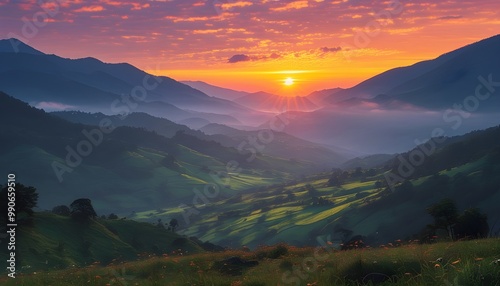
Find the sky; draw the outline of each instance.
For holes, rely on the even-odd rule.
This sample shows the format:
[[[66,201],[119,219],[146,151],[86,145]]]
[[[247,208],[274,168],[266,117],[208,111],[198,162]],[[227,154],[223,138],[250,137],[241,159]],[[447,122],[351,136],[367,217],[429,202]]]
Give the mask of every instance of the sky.
[[[43,52],[69,58],[94,57],[109,63],[127,62],[153,74],[169,76],[177,80],[198,80],[233,89],[253,92],[262,90],[278,94],[305,95],[315,90],[339,87],[347,88],[386,70],[433,58],[460,47],[500,33],[500,0],[470,1],[441,1],[419,0],[415,1],[329,0],[163,0],[138,1],[100,0],[94,1],[72,0],[0,0],[0,38],[15,37]]]

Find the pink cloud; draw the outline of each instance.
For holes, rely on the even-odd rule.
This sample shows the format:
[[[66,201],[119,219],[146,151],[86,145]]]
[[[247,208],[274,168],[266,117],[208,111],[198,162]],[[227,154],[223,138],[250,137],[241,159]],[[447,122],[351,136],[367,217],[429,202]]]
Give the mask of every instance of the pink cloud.
[[[79,13],[84,12],[100,12],[105,10],[106,9],[102,6],[98,5],[93,5],[91,6],[85,6],[75,10],[73,12]]]
[[[60,103],[54,102],[40,102],[36,104],[35,103],[35,107],[39,109],[44,109],[48,111],[66,110],[71,109],[75,109],[75,106],[68,105]]]
[[[309,5],[308,1],[295,1],[290,3],[289,3],[284,6],[275,8],[271,8],[272,11],[282,11],[295,10],[309,7]]]

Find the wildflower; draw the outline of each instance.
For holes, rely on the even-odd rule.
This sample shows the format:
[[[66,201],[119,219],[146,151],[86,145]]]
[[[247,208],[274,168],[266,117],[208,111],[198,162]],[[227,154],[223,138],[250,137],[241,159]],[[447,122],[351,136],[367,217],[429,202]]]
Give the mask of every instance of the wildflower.
[[[441,265],[437,263],[433,266],[436,268],[440,268],[441,266]]]

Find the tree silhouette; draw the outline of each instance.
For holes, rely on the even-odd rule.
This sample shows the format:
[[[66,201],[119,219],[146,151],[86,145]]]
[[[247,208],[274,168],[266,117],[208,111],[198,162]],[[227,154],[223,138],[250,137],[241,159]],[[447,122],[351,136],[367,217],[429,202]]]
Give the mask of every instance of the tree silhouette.
[[[457,208],[454,201],[450,199],[444,199],[439,202],[428,207],[427,211],[434,219],[434,227],[437,229],[443,229],[447,231],[450,238],[453,239],[453,226],[456,222],[458,217],[458,213]]]
[[[32,222],[32,217],[34,214],[33,208],[37,206],[38,197],[38,193],[36,193],[36,188],[18,183],[14,185],[8,186],[3,187],[0,192],[0,197],[2,202],[0,206],[0,216],[4,222],[8,220],[8,202],[15,199],[15,211],[16,215],[15,219],[17,223],[28,223],[28,224]],[[9,195],[13,193],[16,195]],[[9,187],[11,191],[9,193]]]
[[[175,230],[179,225],[177,219],[174,218],[173,220],[172,218],[169,224],[170,229],[174,232],[175,232]]]
[[[69,207],[65,205],[61,205],[57,206],[52,209],[52,213],[63,216],[69,216],[71,213],[71,211]]]
[[[489,232],[489,226],[486,215],[481,213],[478,208],[472,208],[465,210],[463,214],[458,217],[456,226],[455,227],[455,232],[457,237],[464,238],[484,238],[488,236]]]
[[[161,218],[159,218],[157,222],[157,227],[160,228],[164,228],[162,229],[166,228],[164,226]]]
[[[71,217],[76,220],[81,221],[87,221],[96,217],[97,215],[91,203],[91,200],[86,198],[82,198],[76,200],[72,202],[70,206],[71,210]]]
[[[111,212],[108,216],[109,221],[110,220],[114,220],[118,219],[118,216],[116,214],[112,213]]]

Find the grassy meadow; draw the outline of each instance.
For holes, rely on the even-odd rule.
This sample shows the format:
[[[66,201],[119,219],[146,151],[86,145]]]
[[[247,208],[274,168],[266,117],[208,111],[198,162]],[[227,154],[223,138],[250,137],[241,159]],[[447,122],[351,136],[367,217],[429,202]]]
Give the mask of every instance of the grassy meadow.
[[[15,279],[1,278],[0,284],[5,285],[54,286],[65,285],[90,285],[94,286],[121,285],[219,285],[235,286],[298,285],[431,285],[500,285],[500,239],[485,239],[481,240],[450,242],[441,242],[430,244],[403,243],[370,248],[344,251],[322,248],[300,248],[282,245],[261,247],[252,252],[240,250],[230,250],[218,253],[204,253],[181,256],[177,254],[165,255],[135,262],[119,263],[111,263],[107,266],[91,265],[87,267],[47,272],[26,272]],[[244,268],[240,275],[223,274],[213,266],[217,261],[234,256],[240,257],[244,259],[258,261],[258,266]]]

